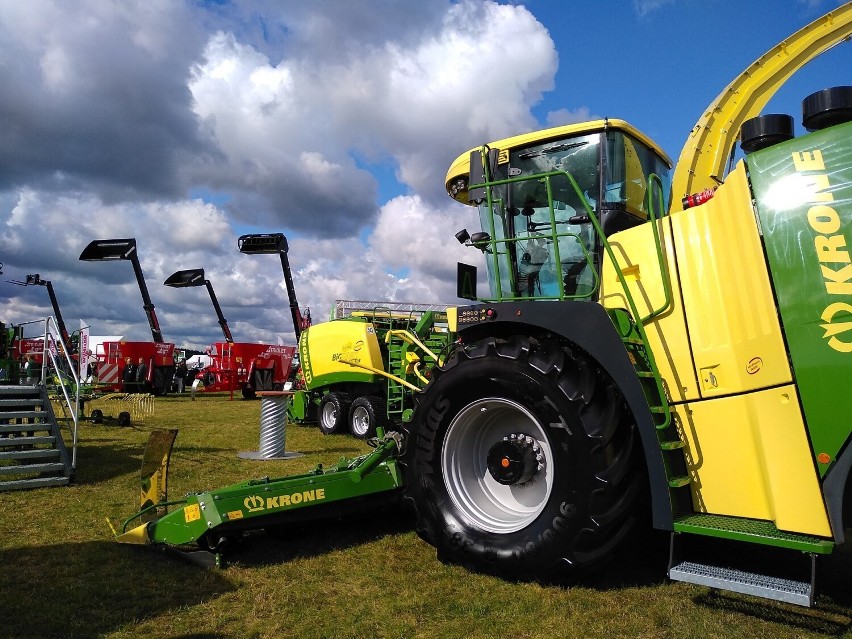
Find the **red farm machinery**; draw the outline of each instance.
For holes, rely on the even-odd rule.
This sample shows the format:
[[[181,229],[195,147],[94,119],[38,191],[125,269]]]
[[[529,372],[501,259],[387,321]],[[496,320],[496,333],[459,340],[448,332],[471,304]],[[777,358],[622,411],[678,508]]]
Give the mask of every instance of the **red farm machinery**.
[[[245,399],[254,399],[258,391],[283,390],[290,378],[296,348],[292,346],[245,342],[235,342],[209,279],[205,277],[204,269],[189,269],[175,272],[163,283],[167,286],[181,288],[205,286],[209,294],[225,339],[225,342],[216,342],[208,349],[210,363],[195,374],[206,392],[240,392]]]
[[[102,388],[116,392],[135,390],[149,392],[155,395],[165,395],[170,389],[175,370],[174,353],[174,344],[165,342],[145,282],[138,257],[136,242],[135,238],[121,239],[93,240],[82,252],[79,259],[83,261],[103,261],[126,260],[131,262],[143,299],[143,305],[153,337],[153,342],[123,341],[104,342],[102,347],[94,355],[97,359],[97,379]],[[141,362],[145,367],[145,374],[138,386],[127,388],[123,377],[127,366],[132,364],[135,368]]]

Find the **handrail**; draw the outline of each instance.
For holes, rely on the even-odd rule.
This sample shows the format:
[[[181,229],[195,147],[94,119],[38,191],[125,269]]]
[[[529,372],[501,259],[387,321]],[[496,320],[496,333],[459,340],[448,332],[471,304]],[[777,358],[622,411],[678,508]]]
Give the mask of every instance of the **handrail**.
[[[48,317],[44,320],[45,324],[43,343],[43,352],[41,372],[41,382],[43,386],[46,379],[46,362],[50,362],[58,380],[58,387],[61,391],[69,412],[72,417],[72,456],[71,463],[72,471],[76,470],[76,458],[78,438],[80,395],[80,381],[73,361],[70,357],[67,345],[65,345],[58,327],[54,318]],[[60,368],[56,354],[61,351],[70,372],[74,385],[74,398],[73,405],[65,384],[64,373]],[[55,327],[61,349],[55,349],[55,335],[50,331],[51,324]]]

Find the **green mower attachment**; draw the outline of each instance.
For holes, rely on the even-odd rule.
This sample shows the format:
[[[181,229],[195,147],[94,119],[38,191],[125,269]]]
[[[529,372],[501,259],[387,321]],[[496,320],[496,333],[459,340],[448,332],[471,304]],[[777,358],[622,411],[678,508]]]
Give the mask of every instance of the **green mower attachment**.
[[[170,453],[177,431],[153,430],[146,448],[142,470],[142,509],[126,520],[115,538],[119,543],[155,545],[180,548],[192,544],[217,555],[215,563],[220,564],[220,555],[230,540],[246,531],[345,515],[361,511],[368,506],[386,505],[399,499],[403,476],[395,460],[402,446],[402,435],[396,432],[385,433],[380,429],[376,438],[370,442],[376,450],[354,459],[342,458],[337,465],[324,469],[321,464],[306,474],[277,478],[264,477],[205,492],[188,494],[183,500],[167,501],[166,483]],[[137,520],[143,522],[130,529],[131,523]],[[172,505],[178,508],[167,512]]]

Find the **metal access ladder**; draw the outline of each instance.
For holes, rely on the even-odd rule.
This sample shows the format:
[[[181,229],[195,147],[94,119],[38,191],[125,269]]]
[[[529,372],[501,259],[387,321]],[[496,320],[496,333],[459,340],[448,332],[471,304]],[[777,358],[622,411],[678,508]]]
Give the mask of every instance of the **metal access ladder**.
[[[45,387],[40,386],[0,386],[0,491],[18,490],[50,486],[68,485],[73,477],[72,461],[66,446]]]

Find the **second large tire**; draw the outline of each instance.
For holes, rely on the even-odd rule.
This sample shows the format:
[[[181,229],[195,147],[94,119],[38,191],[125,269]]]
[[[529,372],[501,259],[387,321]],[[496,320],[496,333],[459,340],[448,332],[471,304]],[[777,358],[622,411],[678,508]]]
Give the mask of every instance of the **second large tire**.
[[[487,339],[458,350],[434,376],[420,400],[409,433],[405,454],[406,496],[416,508],[418,535],[436,547],[439,559],[510,579],[560,582],[579,576],[609,557],[631,528],[639,482],[638,440],[626,407],[613,382],[584,353],[550,341],[540,341],[524,335],[503,339]]]
[[[319,407],[319,417],[318,424],[321,431],[325,434],[332,434],[342,432],[346,429],[347,425],[349,410],[351,401],[346,393],[338,392],[328,392],[321,400]]]
[[[387,417],[387,409],[386,404],[381,398],[372,396],[363,396],[354,400],[351,405],[348,416],[349,429],[352,435],[359,439],[366,439],[376,436],[376,427],[388,428],[390,421]]]

